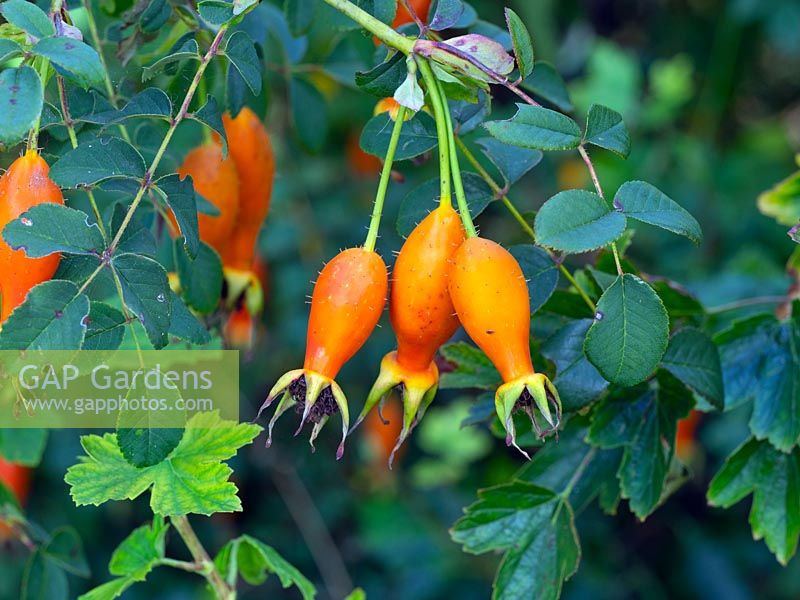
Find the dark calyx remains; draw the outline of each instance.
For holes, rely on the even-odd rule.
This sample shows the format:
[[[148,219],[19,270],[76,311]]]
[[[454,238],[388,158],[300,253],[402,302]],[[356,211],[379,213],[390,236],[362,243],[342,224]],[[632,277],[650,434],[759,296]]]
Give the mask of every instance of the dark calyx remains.
[[[340,411],[329,385],[320,394],[310,411],[308,419],[316,424],[321,421],[323,417],[330,416]],[[297,402],[295,410],[299,414],[304,413],[307,386],[305,376],[301,376],[289,385],[289,391],[293,398]]]

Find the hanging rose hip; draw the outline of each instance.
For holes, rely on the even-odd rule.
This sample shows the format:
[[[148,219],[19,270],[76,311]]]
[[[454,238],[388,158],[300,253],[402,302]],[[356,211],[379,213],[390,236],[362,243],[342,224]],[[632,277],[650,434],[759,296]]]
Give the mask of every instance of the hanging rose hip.
[[[335,380],[341,368],[364,344],[376,326],[385,305],[388,287],[388,276],[386,266],[378,254],[365,248],[351,248],[340,253],[325,265],[315,284],[308,326],[304,368],[291,371],[281,377],[270,392],[261,410],[267,409],[279,396],[280,401],[270,422],[267,446],[271,444],[273,427],[278,418],[291,407],[297,405],[302,408],[301,424],[295,435],[299,434],[307,420],[311,420],[314,424],[310,440],[312,445],[328,418],[339,411],[343,417],[342,440],[337,451],[337,458],[341,458],[349,426],[349,412],[346,397]]]
[[[431,212],[411,233],[400,251],[393,270],[390,303],[390,319],[398,341],[397,350],[389,353],[382,360],[380,373],[370,393],[356,424],[360,423],[371,409],[396,387],[400,387],[404,405],[403,427],[388,461],[391,467],[395,453],[424,414],[434,397],[438,387],[439,373],[433,359],[439,347],[451,337],[460,325],[447,290],[447,274],[451,257],[466,238],[459,216],[448,203]]]
[[[34,150],[28,150],[25,155],[14,161],[6,172],[0,179],[0,231],[10,222],[34,206],[44,203],[64,204],[62,192],[55,183],[48,178],[49,167],[45,160]],[[4,321],[18,305],[22,304],[29,290],[33,287],[52,278],[59,265],[60,255],[55,254],[41,258],[28,258],[23,250],[13,250],[0,236],[0,294],[2,305],[0,312],[0,324]]]
[[[557,429],[561,415],[561,403],[556,389],[546,376],[534,371],[530,351],[530,313],[528,289],[521,267],[509,252],[493,241],[471,236],[455,253],[448,280],[450,296],[463,326],[475,343],[483,350],[500,372],[504,383],[497,391],[495,398],[496,411],[507,433],[507,444],[517,446],[513,414],[521,409],[529,416],[536,434],[543,437]]]

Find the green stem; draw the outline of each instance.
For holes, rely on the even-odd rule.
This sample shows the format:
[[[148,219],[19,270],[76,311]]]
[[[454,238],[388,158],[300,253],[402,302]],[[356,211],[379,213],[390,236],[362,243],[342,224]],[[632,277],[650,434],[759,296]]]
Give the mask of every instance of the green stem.
[[[555,523],[565,502],[567,502],[575,486],[582,476],[588,466],[594,458],[597,452],[597,447],[592,447],[585,455],[564,489],[559,495],[559,502],[554,512],[551,523]]]
[[[370,252],[374,251],[379,231],[383,208],[388,187],[391,177],[392,168],[400,136],[405,119],[407,110],[405,106],[401,106],[399,110],[395,121],[390,140],[382,171],[369,228],[364,248]]]
[[[447,105],[446,98],[440,85],[440,100],[444,107],[447,125],[447,129],[449,140],[451,167],[457,201],[459,207],[459,211],[465,228],[467,237],[479,237],[471,216],[463,184],[460,167],[457,154],[451,114]]]
[[[456,144],[461,152],[490,188],[500,199],[531,240],[535,243],[536,239],[534,230],[524,218],[503,189],[497,183],[460,138],[456,137]],[[596,312],[596,305],[570,272],[560,261],[556,261],[561,272],[570,283],[593,312]]]
[[[410,54],[413,50],[414,44],[414,40],[400,34],[393,29],[348,0],[323,0],[328,4],[356,22],[378,38],[388,46],[396,49],[406,55]]]
[[[36,118],[36,119],[28,137],[28,142],[27,149],[37,151],[38,149],[38,139],[41,122],[41,110]],[[42,58],[40,61],[38,71],[42,85],[43,91],[46,86],[49,69],[49,60]]]
[[[429,99],[436,123],[440,166],[440,206],[451,206],[451,165],[449,139],[447,132],[447,120],[439,99],[439,88],[435,77],[429,63],[423,59],[418,59],[419,68],[428,90]]]
[[[198,567],[198,572],[202,573],[213,589],[216,595],[219,600],[234,600],[237,592],[228,585],[219,572],[191,526],[186,516],[172,516],[171,522],[183,540],[192,555]]]
[[[217,33],[209,49],[202,59],[193,80],[190,85],[182,104],[171,124],[150,166],[147,170],[145,176],[121,225],[110,246],[113,253],[129,224],[145,193],[150,186],[158,166],[178,126],[188,114],[189,107],[205,71],[214,56],[218,53],[220,44],[227,30],[227,25],[223,25]]]

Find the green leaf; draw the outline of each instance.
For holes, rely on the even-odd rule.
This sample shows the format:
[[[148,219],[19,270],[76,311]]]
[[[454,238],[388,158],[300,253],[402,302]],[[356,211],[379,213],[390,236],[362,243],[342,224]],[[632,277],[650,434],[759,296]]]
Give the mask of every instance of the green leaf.
[[[225,545],[215,559],[215,563],[218,569],[222,573],[238,572],[247,583],[254,586],[258,586],[264,583],[270,574],[276,574],[280,580],[281,584],[284,590],[296,585],[304,600],[313,600],[316,596],[316,590],[309,580],[298,570],[277,553],[273,548],[250,536],[244,535]]]
[[[571,412],[581,410],[595,400],[607,387],[607,382],[585,356],[583,346],[587,331],[592,323],[592,319],[579,319],[570,322],[552,335],[542,346],[542,354],[556,365],[556,378],[552,381],[559,393],[564,412]]]
[[[794,417],[800,413],[800,325],[797,319],[782,323],[769,314],[755,316],[735,323],[729,328],[715,336],[714,342],[719,347],[725,393],[725,409],[729,410],[747,401],[753,400],[753,410],[750,421],[750,429],[758,439],[767,439],[778,449],[787,452],[795,446],[800,438],[800,420]]]
[[[122,422],[117,431],[117,439],[119,447],[128,462],[139,468],[152,466],[161,463],[175,449],[182,439],[183,429],[156,427],[158,417],[156,413],[152,421],[141,423],[142,427],[133,427],[130,423]],[[120,421],[124,420],[126,415],[122,413]],[[141,414],[136,414],[136,418],[140,418]],[[149,412],[145,418],[150,418]]]
[[[626,159],[630,153],[630,137],[621,115],[617,112],[603,105],[593,104],[589,109],[587,120],[584,142],[609,150]]]
[[[109,565],[109,572],[113,575],[121,577],[128,577],[134,581],[144,581],[147,575],[165,555],[165,540],[169,527],[161,516],[156,516],[151,524],[145,525],[136,529],[117,547],[112,556]]]
[[[584,346],[586,355],[608,381],[623,386],[632,386],[644,380],[655,370],[667,347],[669,332],[669,320],[663,304],[658,296],[649,285],[634,275],[626,274],[617,279],[602,295],[597,305],[597,315],[587,334]]]
[[[324,145],[328,132],[327,102],[317,88],[301,77],[293,76],[291,80],[290,97],[294,128],[299,139],[306,148],[313,152],[319,152]]]
[[[262,86],[262,67],[260,62],[253,42],[249,35],[245,32],[240,30],[233,33],[227,42],[225,49],[224,54],[242,77],[254,95],[260,95]]]
[[[533,244],[520,244],[509,248],[510,252],[518,262],[524,274],[528,287],[531,313],[538,311],[547,301],[555,290],[559,279],[558,268],[549,255],[543,250]]]
[[[25,51],[17,43],[11,40],[0,38],[0,64],[8,60],[18,54],[21,54]]]
[[[535,95],[545,100],[564,112],[571,112],[574,108],[572,103],[565,83],[563,79],[556,69],[550,63],[539,61],[535,63],[532,74],[524,79],[521,86]]]
[[[513,48],[520,76],[524,79],[532,74],[534,67],[534,54],[533,45],[530,34],[521,18],[511,8],[505,8],[505,14],[507,26],[512,39]]]
[[[316,2],[313,0],[284,0],[284,11],[289,28],[293,36],[298,37],[306,33],[311,26],[314,20]]]
[[[438,144],[435,122],[431,116],[424,112],[418,112],[415,116],[404,124],[399,140],[395,160],[399,161],[413,158],[430,150]],[[387,114],[381,114],[372,118],[363,129],[360,141],[361,148],[366,152],[382,158],[386,156],[394,123]]]
[[[148,4],[141,15],[139,26],[143,33],[156,33],[167,23],[172,13],[172,8],[170,4],[167,0],[150,0]]]
[[[459,23],[465,11],[464,3],[460,0],[438,0],[432,13],[429,17],[429,26],[434,31],[442,31],[450,28]]]
[[[55,29],[53,24],[46,13],[34,3],[23,0],[8,0],[0,4],[0,13],[8,22],[36,38],[44,38],[55,34]]]
[[[86,350],[114,350],[120,347],[124,334],[125,316],[118,310],[104,303],[92,301],[90,305],[90,310],[88,318],[88,324],[82,348]]]
[[[223,278],[222,263],[220,257],[214,249],[205,243],[201,241],[196,258],[192,260],[184,253],[179,251],[175,252],[176,265],[183,292],[183,297],[187,304],[201,314],[209,314],[217,308],[222,292]]]
[[[0,429],[0,456],[9,462],[31,467],[39,466],[43,455],[48,437],[47,430],[37,429],[21,428],[17,429]]]
[[[494,390],[501,383],[502,379],[494,366],[484,353],[477,348],[465,342],[458,342],[443,345],[440,350],[443,357],[452,365],[453,369],[442,373],[440,384],[440,389],[452,389],[473,388],[489,390]]]
[[[32,207],[6,226],[2,231],[3,238],[10,247],[15,250],[24,249],[26,256],[33,258],[38,258],[61,252],[73,254],[101,256],[105,246],[102,234],[96,224],[90,223],[87,213],[54,203],[44,203]]]
[[[191,176],[182,179],[176,174],[171,174],[158,180],[155,189],[161,193],[167,204],[172,211],[183,237],[183,246],[190,257],[195,258],[200,246],[196,196]]]
[[[119,597],[135,582],[127,578],[119,578],[106,583],[80,596],[78,600],[114,600]]]
[[[401,237],[407,237],[420,222],[437,206],[440,190],[440,181],[437,177],[423,183],[410,191],[401,202],[396,223],[396,229]],[[473,173],[466,172],[461,175],[471,215],[475,217],[481,214],[494,199],[494,194],[482,178]]]
[[[199,321],[191,312],[186,305],[183,300],[172,292],[171,295],[171,323],[169,329],[170,335],[197,345],[203,345],[209,343],[210,339],[210,335],[204,324]]]
[[[157,254],[157,244],[149,226],[145,224],[140,217],[140,213],[134,213],[128,221],[127,227],[123,232],[114,252],[141,254],[152,257]],[[126,217],[128,208],[120,204],[116,204],[113,211],[110,230],[112,236],[118,235]]]
[[[667,350],[662,359],[662,366],[694,391],[701,395],[718,408],[722,409],[724,395],[721,366],[718,350],[709,337],[701,331],[687,326],[674,334],[670,340]]]
[[[163,347],[168,343],[167,333],[170,323],[170,290],[166,272],[161,264],[151,258],[139,254],[123,253],[114,255],[111,264],[119,278],[125,303],[134,313],[147,333],[149,340],[157,350]]]
[[[69,189],[93,185],[102,181],[119,178],[143,180],[146,168],[142,155],[132,146],[120,138],[103,136],[81,144],[74,149],[67,152],[53,164],[50,170],[50,177],[59,187]]]
[[[780,224],[788,226],[796,225],[800,219],[800,170],[758,196],[758,207],[762,214],[773,218]]]
[[[671,320],[679,318],[697,318],[701,317],[705,314],[705,310],[702,304],[687,290],[675,283],[669,280],[660,280],[652,282],[652,286],[662,300]]]
[[[393,96],[395,91],[403,82],[407,75],[407,68],[404,54],[395,51],[387,60],[368,71],[355,73],[355,83],[361,90],[380,98],[385,98]]]
[[[65,573],[58,563],[48,557],[42,549],[38,549],[31,556],[26,565],[23,577],[20,600],[36,600],[45,598],[49,600],[67,600],[69,590],[67,578]]]
[[[754,494],[749,520],[755,540],[764,539],[768,547],[782,565],[786,565],[796,552],[800,533],[800,511],[796,510],[800,503],[800,450],[796,449],[788,454],[782,453],[766,442],[760,442],[751,438],[731,454],[709,485],[708,500],[711,505],[727,508],[735,504],[749,494]]]
[[[81,41],[66,37],[49,37],[40,40],[31,48],[32,53],[50,60],[58,72],[71,81],[84,88],[94,85],[99,85],[104,81],[105,73],[100,57],[94,49]]]
[[[230,21],[234,18],[233,3],[223,0],[205,0],[198,3],[197,7],[201,18],[207,23],[214,27],[218,27]]]
[[[28,66],[23,66],[18,68],[7,68],[0,72],[0,144],[9,146],[15,144],[26,136],[41,113],[43,105],[43,93],[42,84],[36,72]]]
[[[202,107],[194,113],[187,115],[191,118],[210,128],[221,137],[223,156],[226,157],[228,153],[228,145],[227,134],[225,130],[221,112],[218,103],[214,97],[210,96]]]
[[[518,104],[518,111],[510,120],[485,122],[484,126],[491,135],[502,142],[523,148],[527,148],[543,150],[566,150],[576,148],[581,144],[581,131],[576,122],[560,113],[545,108],[528,105]]]
[[[0,331],[0,350],[64,350],[79,349],[82,345],[86,329],[85,320],[89,313],[89,299],[79,291],[76,285],[68,281],[52,280],[38,285],[31,289],[24,303],[16,308],[8,318]]]
[[[625,215],[610,208],[604,199],[594,193],[583,190],[566,190],[555,195],[544,204],[536,215],[534,226],[537,242],[543,246],[567,253],[582,253],[606,246],[618,239],[624,232],[626,225]]]
[[[495,83],[495,80],[473,64],[473,59],[498,74],[504,76],[510,74],[514,67],[514,60],[506,51],[503,45],[497,41],[479,33],[471,33],[438,42],[418,38],[413,49],[416,53],[428,58],[450,70],[454,70],[463,74],[472,79],[486,83]],[[462,57],[457,54],[468,55],[472,60]],[[455,54],[448,47],[455,49]]]
[[[614,198],[614,206],[630,218],[659,227],[689,238],[697,244],[702,240],[702,232],[700,226],[691,214],[652,185],[642,181],[633,181],[622,184]]]
[[[485,156],[495,165],[502,176],[506,184],[510,186],[518,181],[529,171],[541,162],[543,155],[541,151],[524,149],[506,144],[492,138],[483,138],[476,141],[481,148]]]
[[[82,543],[78,532],[70,527],[65,527],[56,530],[52,533],[47,543],[42,547],[42,551],[46,557],[58,565],[61,569],[84,578],[89,577],[90,573],[89,567],[85,557]]]
[[[141,117],[160,118],[168,121],[172,115],[172,104],[166,93],[157,88],[148,88],[132,97],[122,109],[102,112],[88,115],[81,120],[104,125],[122,122],[128,119]]]
[[[195,60],[200,61],[201,57],[199,51],[199,47],[193,36],[194,34],[191,32],[177,41],[169,51],[166,56],[161,57],[153,63],[143,68],[142,75],[142,81],[146,82],[156,76],[163,70],[169,74],[174,75],[177,71],[177,67],[174,63],[184,60]]]
[[[189,422],[180,444],[166,460],[151,467],[137,468],[126,461],[120,450],[114,434],[84,436],[81,441],[87,454],[81,462],[68,470],[65,480],[70,486],[73,499],[78,506],[99,505],[110,500],[132,500],[152,488],[150,506],[155,514],[166,516],[241,511],[241,505],[236,486],[228,480],[233,471],[223,462],[234,456],[239,448],[251,442],[263,430],[257,425],[222,421],[217,412],[196,414]]]
[[[464,546],[465,551],[472,553],[483,553],[494,550],[506,551],[495,581],[493,597],[556,600],[560,595],[563,582],[576,572],[580,556],[580,546],[574,524],[574,517],[569,502],[561,500],[550,490],[522,481],[515,482],[479,491],[479,501],[466,509],[466,514],[455,525],[451,533],[454,540]]]

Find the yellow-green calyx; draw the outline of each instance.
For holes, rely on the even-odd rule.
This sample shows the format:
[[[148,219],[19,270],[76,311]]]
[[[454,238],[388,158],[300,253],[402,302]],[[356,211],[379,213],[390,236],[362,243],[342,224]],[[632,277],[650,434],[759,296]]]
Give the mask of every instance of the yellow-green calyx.
[[[372,409],[380,403],[379,411],[388,394],[395,388],[399,388],[402,394],[403,410],[403,427],[389,459],[389,468],[391,468],[396,453],[421,419],[434,398],[438,388],[439,373],[435,364],[431,363],[425,371],[413,371],[404,367],[397,362],[397,352],[390,352],[382,360],[380,373],[369,394],[366,402],[360,414],[353,427],[354,430]]]
[[[259,411],[259,416],[280,396],[280,400],[268,427],[267,447],[271,446],[273,428],[279,417],[289,409],[296,406],[302,409],[301,421],[295,435],[299,434],[307,421],[311,420],[314,424],[310,439],[312,450],[314,449],[314,442],[331,415],[340,412],[342,417],[342,439],[337,451],[337,460],[343,456],[345,442],[349,429],[349,412],[346,397],[337,383],[332,379],[314,371],[306,369],[298,369],[289,372],[282,376],[271,390],[266,400]]]
[[[497,414],[507,433],[506,440],[507,445],[512,445],[529,459],[529,455],[518,446],[516,440],[516,433],[513,416],[517,411],[524,411],[530,418],[533,429],[538,437],[543,438],[557,430],[560,424],[562,408],[557,389],[545,375],[540,373],[534,373],[506,383],[499,387],[495,396],[495,405]]]

